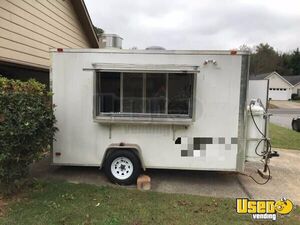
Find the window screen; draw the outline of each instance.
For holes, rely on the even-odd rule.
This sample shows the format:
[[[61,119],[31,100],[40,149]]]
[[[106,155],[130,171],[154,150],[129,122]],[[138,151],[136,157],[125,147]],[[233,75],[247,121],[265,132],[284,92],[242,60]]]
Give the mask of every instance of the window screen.
[[[106,114],[115,115],[129,114],[143,116],[152,116],[173,117],[177,115],[189,117],[192,117],[193,99],[193,95],[194,75],[190,73],[144,73],[110,72],[97,73],[97,79],[98,83],[97,88],[97,103],[98,109],[97,114]]]
[[[100,79],[100,111],[103,112],[120,112],[120,73],[111,72],[108,72],[101,74]]]
[[[149,113],[166,113],[166,106],[165,108],[166,102],[166,74],[147,74],[146,79],[146,112]]]
[[[123,76],[123,112],[143,113],[143,74],[139,73],[124,73]]]
[[[168,91],[168,114],[189,114],[190,108],[191,108],[192,100],[193,78],[192,74],[184,74],[186,75],[178,74],[169,74]]]

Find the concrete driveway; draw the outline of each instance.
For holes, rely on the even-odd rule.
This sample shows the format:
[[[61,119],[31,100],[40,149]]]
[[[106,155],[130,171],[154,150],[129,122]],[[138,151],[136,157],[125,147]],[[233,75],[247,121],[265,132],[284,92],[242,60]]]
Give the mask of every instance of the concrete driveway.
[[[249,177],[239,176],[242,184],[246,187],[252,197],[256,198],[273,199],[277,199],[283,197],[289,198],[291,200],[296,204],[300,205],[300,162],[299,164],[300,156],[300,151],[294,150],[278,150],[280,157],[271,159],[270,167],[271,171],[272,180],[265,185],[258,185],[247,178]],[[255,168],[253,164],[249,164],[246,169],[246,173],[255,172]]]
[[[270,103],[276,106],[281,109],[300,109],[300,104],[299,102],[291,101],[281,101],[271,100]]]
[[[280,126],[292,129],[291,123],[292,123],[293,118],[296,118],[300,116],[300,109],[270,109],[269,111],[272,115],[270,118],[270,122]]]
[[[272,175],[272,179],[267,185],[258,185],[248,177],[242,175],[238,175],[234,173],[222,172],[189,171],[169,170],[148,170],[144,173],[151,177],[152,181],[152,190],[155,191],[173,193],[180,193],[218,197],[228,197],[233,198],[242,197],[270,199],[277,199],[283,197],[290,198],[295,204],[300,204],[300,194],[299,190],[300,184],[300,151],[283,150],[279,150],[280,158],[273,158],[270,165]],[[47,158],[32,166],[31,173],[33,177],[44,179],[55,179],[64,180],[75,183],[85,183],[99,185],[113,185],[106,178],[103,172],[97,168],[85,167],[62,167],[50,166],[50,160]],[[247,164],[246,173],[254,172],[253,166],[257,166],[254,164]],[[126,188],[135,188],[135,186],[130,186]],[[259,179],[257,175],[255,175]]]

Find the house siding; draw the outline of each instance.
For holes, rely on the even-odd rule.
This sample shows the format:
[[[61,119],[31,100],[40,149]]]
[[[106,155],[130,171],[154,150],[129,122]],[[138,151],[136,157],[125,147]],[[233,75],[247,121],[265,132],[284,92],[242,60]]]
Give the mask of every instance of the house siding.
[[[291,98],[292,90],[292,85],[285,81],[280,76],[275,73],[268,77],[269,83],[269,98],[271,98],[273,100],[287,100]]]
[[[285,88],[290,89],[291,87],[291,85],[290,85],[281,79],[281,78],[274,74],[275,75],[271,75],[268,79],[269,79],[269,87],[272,88]]]
[[[50,62],[49,48],[87,48],[91,47],[88,39],[84,32],[82,26],[70,0],[17,0],[0,0],[0,61],[4,61],[32,66],[40,68],[49,68]]]
[[[298,94],[299,94],[300,90],[300,83],[299,83],[293,87],[293,93]],[[299,90],[299,91],[298,92],[298,90]]]

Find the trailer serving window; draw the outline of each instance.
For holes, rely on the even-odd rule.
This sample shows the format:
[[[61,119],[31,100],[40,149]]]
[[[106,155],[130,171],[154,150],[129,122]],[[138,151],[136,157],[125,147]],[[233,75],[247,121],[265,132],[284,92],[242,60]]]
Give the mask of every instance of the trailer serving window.
[[[96,78],[97,82],[97,101],[98,105],[97,116],[123,116],[144,116],[167,117],[192,117],[193,99],[193,84],[194,78],[192,73],[149,73],[103,72],[97,72]]]
[[[96,71],[96,90],[95,107],[96,119],[105,119],[109,118],[115,121],[119,118],[128,118],[129,116],[132,122],[136,117],[139,122],[143,119],[170,119],[173,121],[177,119],[186,119],[191,120],[193,113],[194,87],[195,73],[191,72],[160,72],[118,71]]]

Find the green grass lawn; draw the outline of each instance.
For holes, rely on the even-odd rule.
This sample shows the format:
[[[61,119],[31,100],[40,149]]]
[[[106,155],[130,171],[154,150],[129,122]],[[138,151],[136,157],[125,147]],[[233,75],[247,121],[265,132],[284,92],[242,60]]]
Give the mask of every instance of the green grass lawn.
[[[270,134],[272,147],[288,149],[293,149],[300,150],[300,133],[274,124],[270,124]]]
[[[45,225],[49,224],[54,225],[80,224],[88,225],[92,224],[115,225],[141,225],[154,224],[161,225],[165,224],[172,225],[198,224],[209,225],[217,224],[224,225],[228,224],[232,225],[263,224],[274,224],[274,222],[253,222],[250,215],[238,215],[235,211],[235,200],[187,195],[158,193],[156,192],[144,192],[117,187],[101,187],[84,184],[72,184],[64,182],[49,182],[45,183],[39,183],[29,190],[25,191],[19,201],[15,200],[9,202],[3,217],[0,217],[0,225],[7,225]],[[298,207],[288,216],[278,218],[277,224],[299,225],[300,221],[300,211]]]

